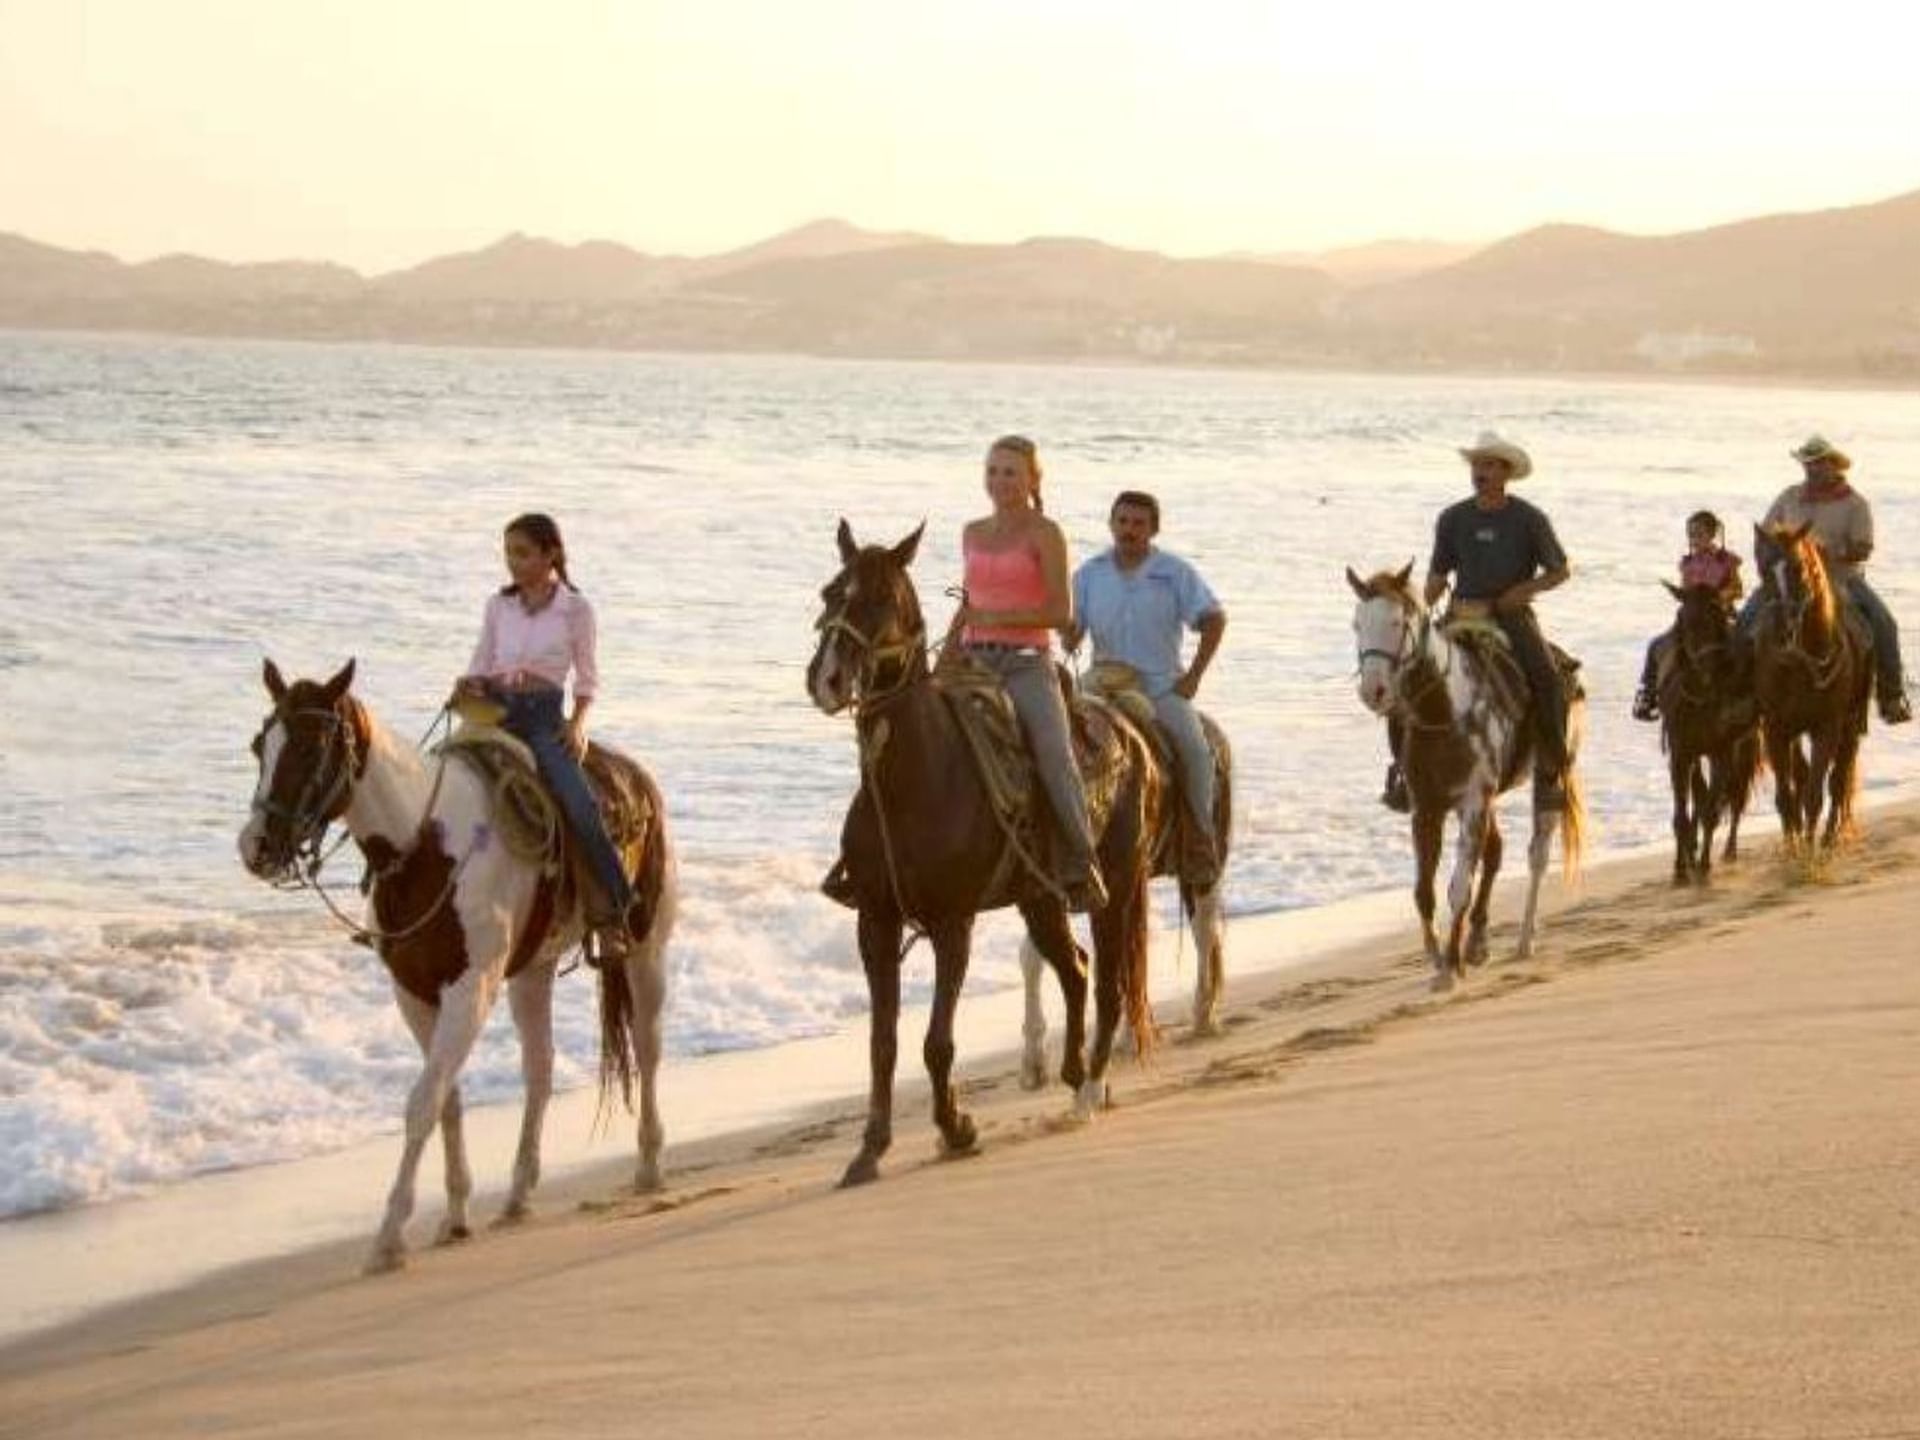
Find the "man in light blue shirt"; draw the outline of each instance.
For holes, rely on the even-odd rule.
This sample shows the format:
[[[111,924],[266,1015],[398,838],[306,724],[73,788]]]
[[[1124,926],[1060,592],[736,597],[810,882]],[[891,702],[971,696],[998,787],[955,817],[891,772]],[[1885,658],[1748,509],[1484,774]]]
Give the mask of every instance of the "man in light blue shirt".
[[[1215,771],[1212,751],[1192,700],[1222,641],[1227,621],[1225,610],[1196,569],[1185,560],[1153,545],[1161,525],[1157,498],[1144,492],[1122,491],[1109,511],[1113,547],[1081,564],[1072,581],[1075,624],[1067,639],[1075,649],[1083,635],[1092,637],[1095,661],[1119,661],[1133,669],[1178,757],[1186,797],[1209,858],[1208,874],[1186,877],[1203,890],[1217,878],[1218,848],[1214,834]],[[1199,642],[1191,664],[1182,664],[1182,639],[1187,628],[1198,632]]]

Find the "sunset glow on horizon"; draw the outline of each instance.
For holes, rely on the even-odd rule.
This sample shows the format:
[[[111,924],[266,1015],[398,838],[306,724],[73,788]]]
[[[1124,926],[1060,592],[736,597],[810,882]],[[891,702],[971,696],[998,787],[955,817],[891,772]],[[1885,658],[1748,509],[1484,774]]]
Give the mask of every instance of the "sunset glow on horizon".
[[[1862,203],[1920,187],[1920,139],[1908,70],[1920,16],[1857,0],[1728,21],[1720,7],[1628,1],[1603,13],[1480,0],[1447,8],[1362,2],[1300,15],[1248,0],[1191,0],[1183,5],[997,0],[950,6],[830,0],[803,7],[728,0],[692,5],[559,0],[535,6],[431,0],[313,0],[296,8],[233,0],[0,0],[0,230],[138,260],[182,250],[234,261],[308,257],[384,271],[521,230],[569,242],[601,237],[655,253],[715,253],[819,217],[982,242],[1066,233],[1178,254],[1307,250],[1404,236],[1478,242],[1555,219],[1654,234],[1778,212]]]

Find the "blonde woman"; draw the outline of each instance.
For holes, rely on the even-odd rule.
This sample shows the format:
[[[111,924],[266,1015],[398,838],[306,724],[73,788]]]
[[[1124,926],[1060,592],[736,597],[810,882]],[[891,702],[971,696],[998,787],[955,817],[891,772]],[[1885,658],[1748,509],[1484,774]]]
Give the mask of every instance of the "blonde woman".
[[[984,479],[993,512],[966,524],[962,540],[965,598],[957,620],[967,652],[998,675],[1011,697],[1050,802],[1060,843],[1059,878],[1073,910],[1101,909],[1107,897],[1095,863],[1093,838],[1084,788],[1072,751],[1066,711],[1051,657],[1052,635],[1072,627],[1073,616],[1067,545],[1059,526],[1044,514],[1041,493],[1042,469],[1032,440],[1012,434],[996,440],[987,452]]]

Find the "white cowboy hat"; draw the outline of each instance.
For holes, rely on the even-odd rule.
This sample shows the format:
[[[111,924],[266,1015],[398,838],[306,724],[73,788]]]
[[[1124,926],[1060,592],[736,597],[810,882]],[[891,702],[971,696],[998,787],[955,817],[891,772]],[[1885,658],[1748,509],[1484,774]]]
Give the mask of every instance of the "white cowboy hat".
[[[1497,459],[1506,462],[1510,469],[1509,480],[1516,481],[1526,478],[1532,472],[1532,464],[1527,451],[1491,431],[1481,433],[1473,446],[1459,448],[1459,454],[1470,463],[1479,458]]]
[[[1825,459],[1839,470],[1849,469],[1851,465],[1850,457],[1835,447],[1823,435],[1813,434],[1802,445],[1790,452],[1791,457],[1806,466]]]

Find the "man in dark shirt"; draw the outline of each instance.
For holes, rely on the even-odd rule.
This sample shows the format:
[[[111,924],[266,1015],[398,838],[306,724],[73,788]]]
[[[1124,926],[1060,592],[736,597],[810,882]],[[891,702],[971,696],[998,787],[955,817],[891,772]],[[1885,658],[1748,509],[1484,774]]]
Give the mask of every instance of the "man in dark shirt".
[[[1554,660],[1532,610],[1532,598],[1565,583],[1571,568],[1544,511],[1508,493],[1508,486],[1532,473],[1530,457],[1518,446],[1488,431],[1472,446],[1459,452],[1469,463],[1475,495],[1448,507],[1439,517],[1425,587],[1426,603],[1435,606],[1451,584],[1456,606],[1486,607],[1511,644],[1531,689],[1536,740],[1535,794],[1541,808],[1561,808],[1566,803],[1562,776],[1567,763],[1565,695]],[[1383,800],[1394,809],[1406,809],[1405,783],[1395,762]],[[1401,736],[1395,728],[1390,733],[1397,758]]]

